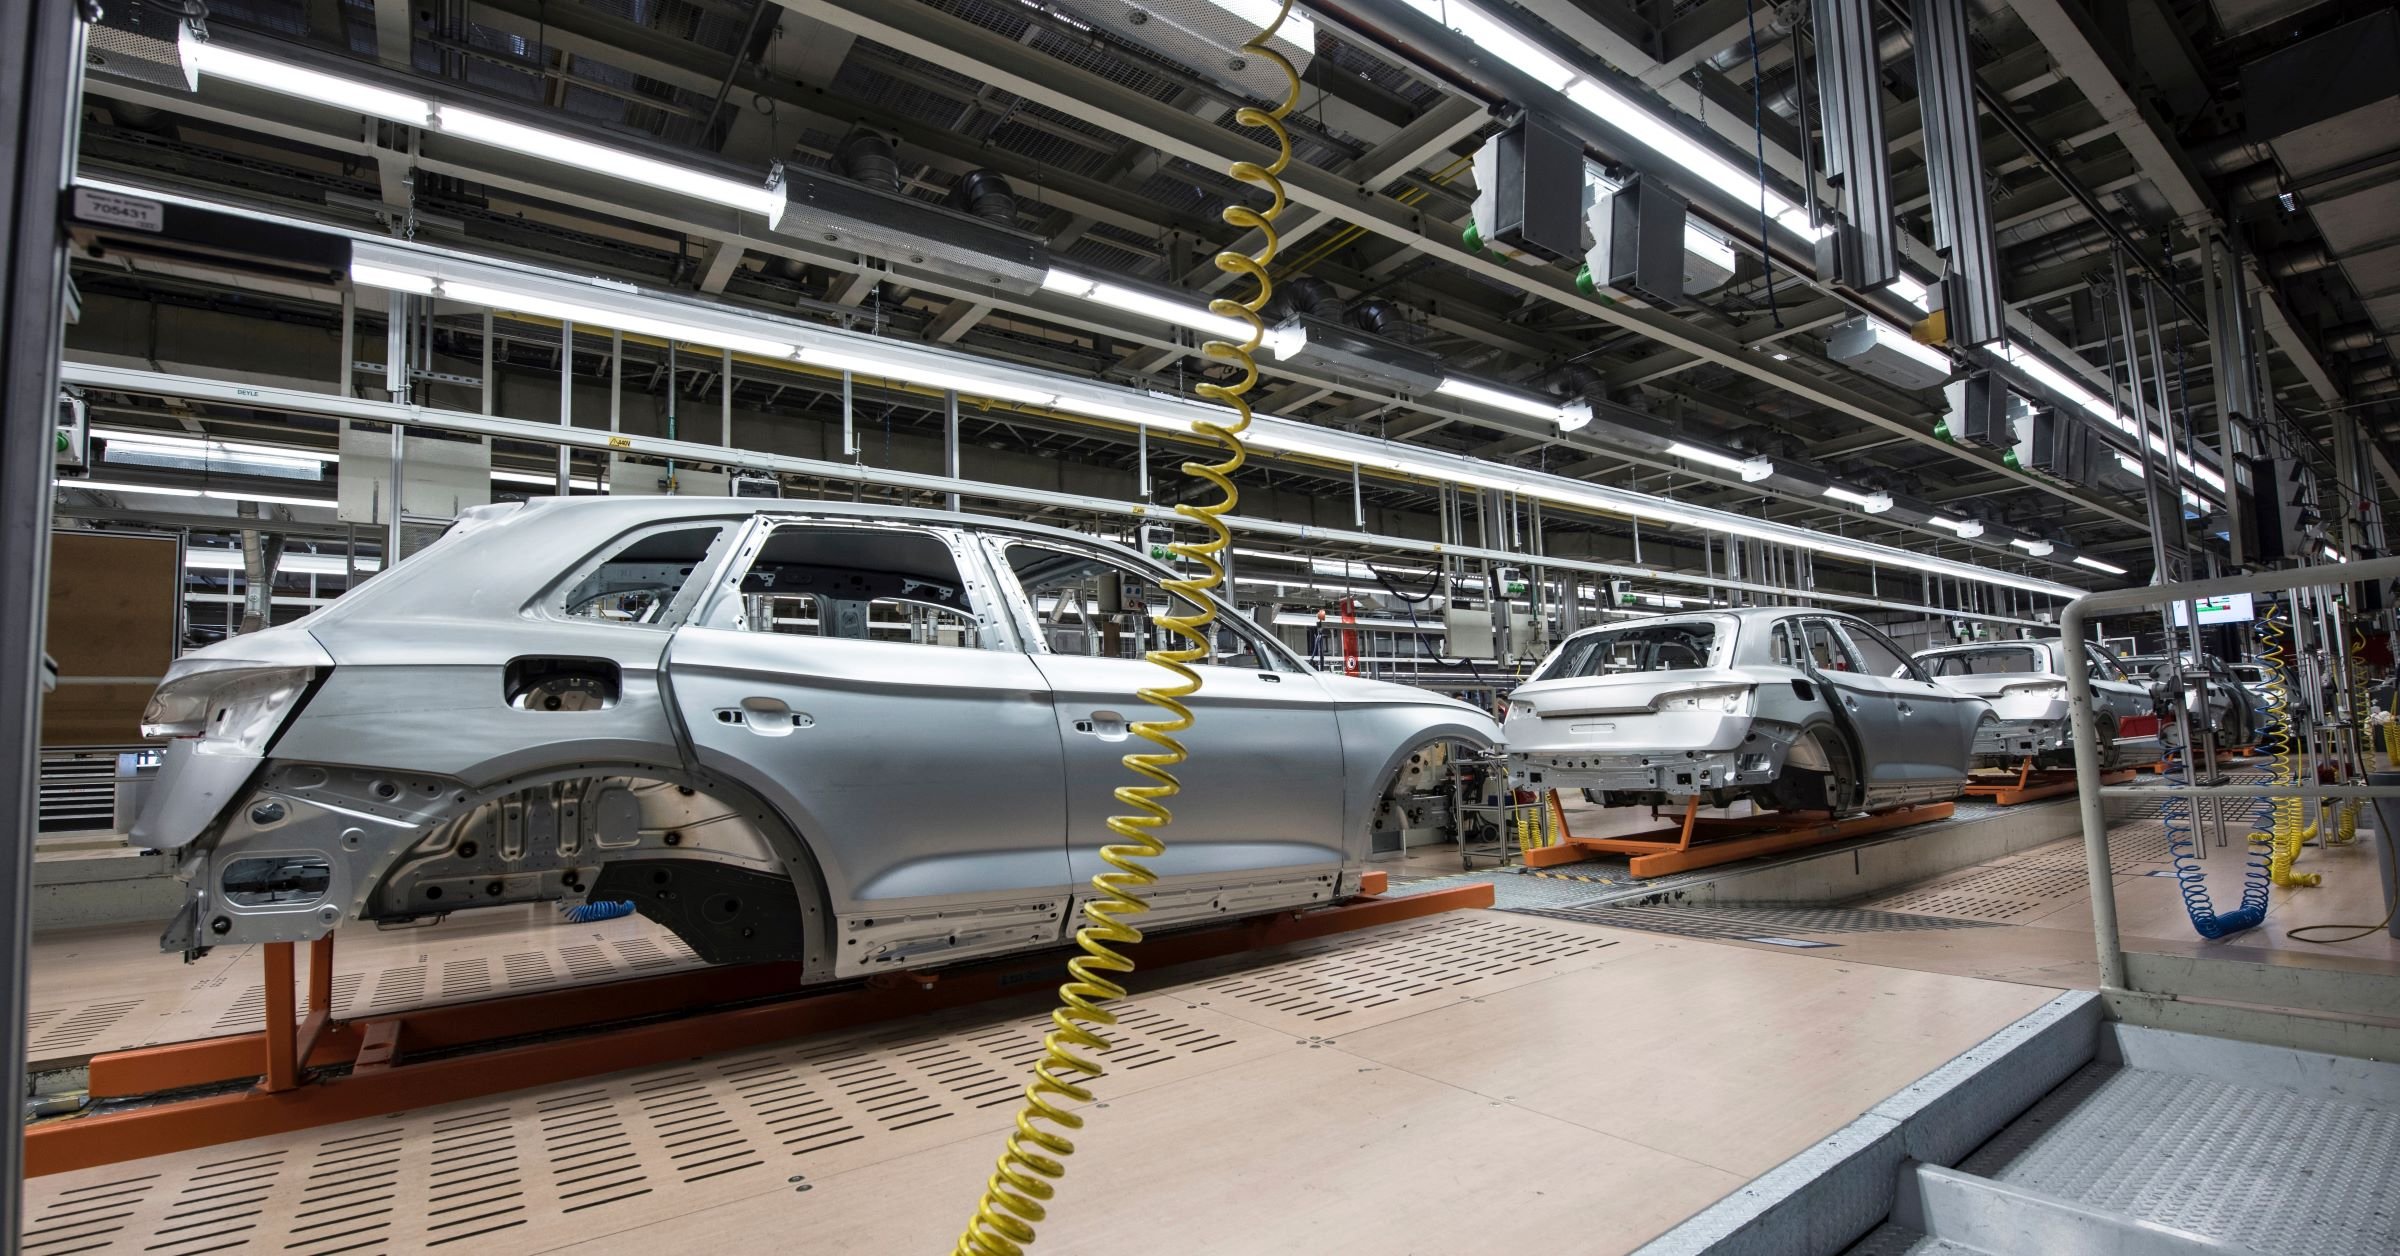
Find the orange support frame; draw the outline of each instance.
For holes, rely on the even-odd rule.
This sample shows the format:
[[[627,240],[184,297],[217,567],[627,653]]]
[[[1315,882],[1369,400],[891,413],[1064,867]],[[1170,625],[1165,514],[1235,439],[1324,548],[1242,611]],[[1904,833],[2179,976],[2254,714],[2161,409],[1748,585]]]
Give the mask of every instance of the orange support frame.
[[[1629,874],[1637,878],[1660,876],[1874,833],[1949,817],[1956,810],[1952,803],[1923,804],[1839,821],[1823,813],[1775,813],[1742,817],[1699,817],[1696,797],[1688,801],[1681,823],[1675,828],[1618,838],[1586,838],[1567,833],[1563,808],[1556,812],[1563,841],[1524,853],[1524,866],[1537,869],[1574,863],[1594,853],[1627,854]]]
[[[1971,778],[1965,792],[1968,796],[1992,799],[1999,806],[2011,806],[2075,793],[2077,786],[2077,773],[2072,769],[2036,769],[2032,757],[2022,760],[2013,781]],[[2099,783],[2104,786],[2130,783],[2136,776],[2136,771],[2130,767],[2102,773]]]
[[[710,969],[607,985],[575,988],[415,1011],[360,1024],[330,1021],[331,945],[313,945],[309,1023],[294,1027],[292,948],[268,949],[269,1032],[98,1056],[89,1066],[93,1097],[122,1097],[234,1081],[266,1073],[260,1086],[99,1114],[45,1121],[25,1129],[25,1174],[38,1176],[270,1135],[744,1048],[1012,996],[1047,993],[1062,971],[1057,951],[968,965],[899,981],[801,993],[798,964]],[[1146,975],[1172,966],[1463,909],[1493,906],[1494,886],[1476,883],[1416,895],[1356,899],[1334,906],[1158,935],[1135,951]],[[310,1065],[351,1065],[347,1074],[307,1079]],[[274,1009],[279,969],[283,1014]],[[403,1050],[439,1056],[411,1062]]]

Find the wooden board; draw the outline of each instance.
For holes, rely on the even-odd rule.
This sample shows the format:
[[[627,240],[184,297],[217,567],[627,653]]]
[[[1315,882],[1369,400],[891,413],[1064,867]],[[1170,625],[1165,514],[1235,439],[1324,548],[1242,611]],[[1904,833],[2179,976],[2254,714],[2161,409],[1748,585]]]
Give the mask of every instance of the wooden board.
[[[178,651],[182,584],[180,540],[167,534],[61,531],[52,536],[45,648],[59,666],[60,686],[43,700],[40,744],[44,747],[129,745],[141,742],[139,719],[156,684]]]

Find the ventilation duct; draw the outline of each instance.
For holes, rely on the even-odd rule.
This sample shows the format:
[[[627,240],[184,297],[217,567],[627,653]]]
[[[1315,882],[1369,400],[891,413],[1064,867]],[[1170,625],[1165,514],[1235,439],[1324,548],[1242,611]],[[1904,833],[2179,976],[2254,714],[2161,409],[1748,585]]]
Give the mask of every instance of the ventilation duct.
[[[862,127],[852,130],[837,146],[833,154],[833,165],[852,181],[878,190],[896,193],[902,189],[897,156],[891,141],[881,134]]]
[[[959,177],[952,187],[948,202],[955,208],[983,220],[1013,227],[1016,222],[1016,203],[1012,188],[1004,176],[990,169],[975,169]]]

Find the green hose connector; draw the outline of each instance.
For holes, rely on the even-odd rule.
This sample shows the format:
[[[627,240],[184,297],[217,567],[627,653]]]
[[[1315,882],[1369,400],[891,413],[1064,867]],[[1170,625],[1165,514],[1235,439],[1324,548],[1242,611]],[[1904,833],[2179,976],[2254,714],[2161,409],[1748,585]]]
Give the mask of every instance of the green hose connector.
[[[1587,296],[1598,296],[1597,288],[1590,271],[1589,264],[1579,267],[1574,279],[1575,286],[1578,291]]]
[[[1477,224],[1470,220],[1461,231],[1461,241],[1467,249],[1474,252],[1480,252],[1484,250],[1484,241]]]
[[[2003,465],[2013,471],[2022,470],[2021,460],[2013,447],[2012,448],[2004,451],[2002,458]]]
[[[1953,443],[1953,434],[1946,421],[1937,421],[1932,430],[1934,438],[1945,443]]]

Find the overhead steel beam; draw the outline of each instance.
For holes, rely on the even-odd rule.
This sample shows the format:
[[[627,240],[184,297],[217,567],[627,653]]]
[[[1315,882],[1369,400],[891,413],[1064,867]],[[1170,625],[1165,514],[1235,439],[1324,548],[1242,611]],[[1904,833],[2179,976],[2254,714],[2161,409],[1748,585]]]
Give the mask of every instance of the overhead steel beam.
[[[1893,410],[1750,351],[1735,341],[1660,312],[1584,295],[1561,270],[1511,265],[1491,255],[1467,251],[1449,223],[1432,222],[1387,198],[1369,195],[1329,172],[1295,161],[1282,174],[1291,201],[1329,212],[1453,267],[1482,274],[1501,283],[1734,370],[1814,404],[1881,426],[1931,449],[2079,505],[2134,528],[2142,521],[2103,499],[2006,467],[1997,456],[1944,442],[1933,436],[1930,413]],[[901,12],[877,0],[777,0],[796,11],[834,23],[898,50],[959,70],[1031,100],[1103,121],[1110,130],[1210,168],[1259,158],[1256,142],[1071,66],[946,13],[916,7]]]
[[[1834,185],[1833,203],[1838,215],[1830,235],[1818,243],[1819,272],[1831,282],[1862,291],[1888,285],[1898,274],[1888,148],[1885,139],[1880,59],[1871,0],[1813,0],[1817,46],[1816,72],[1824,124],[1822,136],[1827,177]]]
[[[2120,139],[2179,219],[2190,224],[2217,220],[2219,208],[2194,162],[2168,137],[2173,133],[2146,103],[2132,92],[2088,11],[2065,0],[2011,0],[2011,7],[2035,39],[2057,60],[2066,76],[2116,129]],[[2330,372],[2275,298],[2276,312],[2264,320],[2268,332],[2323,402],[2338,403],[2342,395]],[[2275,291],[2265,276],[2253,270],[2252,283],[2264,293]]]

